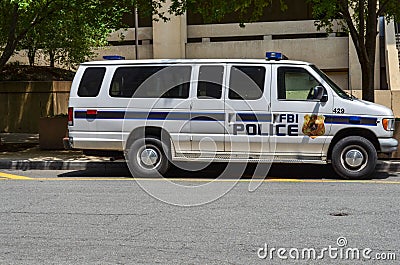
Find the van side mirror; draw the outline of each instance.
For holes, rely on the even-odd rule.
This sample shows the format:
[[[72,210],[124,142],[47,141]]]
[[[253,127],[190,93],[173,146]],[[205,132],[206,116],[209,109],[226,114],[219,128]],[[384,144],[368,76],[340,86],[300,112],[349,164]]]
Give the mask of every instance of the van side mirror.
[[[325,88],[322,86],[315,86],[314,88],[313,95],[313,99],[320,100],[321,102],[325,102],[329,99],[328,98]]]

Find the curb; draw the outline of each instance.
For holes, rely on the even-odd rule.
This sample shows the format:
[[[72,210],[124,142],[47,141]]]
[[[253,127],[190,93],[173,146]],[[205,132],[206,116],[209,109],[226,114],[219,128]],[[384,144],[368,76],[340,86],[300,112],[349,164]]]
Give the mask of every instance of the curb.
[[[398,160],[391,161],[385,160],[380,160],[377,165],[376,168],[377,171],[392,172],[400,172],[400,161]]]
[[[112,169],[116,169],[127,168],[126,162],[121,160],[119,161],[73,161],[51,160],[39,160],[35,161],[27,160],[14,160],[0,159],[0,169],[15,170],[77,170],[100,169],[105,170]],[[400,172],[400,161],[383,160],[379,160],[375,171],[394,172]]]
[[[126,162],[124,161],[72,161],[50,160],[35,161],[27,160],[10,160],[0,159],[0,169],[17,170],[76,170],[99,169],[105,169],[103,170],[112,169],[118,169],[126,167],[127,168]]]

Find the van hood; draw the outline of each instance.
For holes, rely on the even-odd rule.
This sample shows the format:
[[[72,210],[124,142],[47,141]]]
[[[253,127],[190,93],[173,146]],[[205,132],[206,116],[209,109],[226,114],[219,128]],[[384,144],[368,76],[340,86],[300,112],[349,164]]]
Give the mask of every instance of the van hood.
[[[359,99],[354,99],[352,100],[346,100],[348,107],[345,107],[346,111],[346,113],[356,115],[366,115],[379,116],[392,117],[393,113],[391,109],[381,105],[367,101]]]

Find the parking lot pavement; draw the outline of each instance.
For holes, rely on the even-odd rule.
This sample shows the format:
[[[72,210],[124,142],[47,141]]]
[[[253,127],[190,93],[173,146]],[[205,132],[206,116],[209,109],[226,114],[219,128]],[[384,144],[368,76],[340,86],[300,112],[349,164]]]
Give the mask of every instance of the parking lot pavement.
[[[293,168],[294,172],[303,177],[295,179],[293,175],[284,175],[283,168],[271,169],[271,175],[278,180],[263,183],[255,192],[249,192],[246,176],[231,190],[217,200],[194,207],[172,206],[147,193],[124,169],[107,171],[96,169],[79,171],[37,170],[0,170],[0,179],[6,174],[28,178],[24,179],[3,178],[0,182],[0,233],[0,264],[227,264],[314,264],[376,264],[377,260],[368,260],[364,258],[345,260],[337,256],[331,259],[327,254],[320,260],[294,259],[280,259],[274,251],[273,259],[265,255],[265,248],[306,249],[315,249],[320,255],[323,248],[339,248],[338,243],[347,242],[348,248],[371,249],[371,255],[395,253],[398,260],[390,260],[381,264],[398,264],[400,240],[398,212],[399,206],[400,183],[396,174],[389,174],[368,182],[353,182],[326,178],[324,174],[330,170],[320,171],[311,176],[303,173],[316,168]],[[183,173],[176,170],[171,173],[178,185],[200,185],[214,176],[208,171],[187,175],[183,181]],[[151,181],[162,194],[172,194],[165,186],[166,180],[159,179]],[[206,196],[209,194],[197,194],[193,192],[192,196]],[[217,185],[225,184],[222,179]]]

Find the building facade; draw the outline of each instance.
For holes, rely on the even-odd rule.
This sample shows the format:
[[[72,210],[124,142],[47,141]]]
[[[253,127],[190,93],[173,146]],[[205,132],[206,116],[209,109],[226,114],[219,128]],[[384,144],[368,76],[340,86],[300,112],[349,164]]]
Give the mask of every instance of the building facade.
[[[272,6],[266,9],[260,22],[246,24],[244,28],[241,28],[235,15],[229,16],[218,24],[207,24],[203,22],[200,16],[189,12],[182,16],[171,16],[168,22],[141,19],[139,23],[138,37],[140,45],[138,49],[139,59],[160,58],[185,58],[189,59],[202,58],[264,58],[265,51],[275,51],[284,53],[290,59],[312,62],[322,69],[345,90],[361,90],[361,70],[352,40],[339,26],[335,26],[332,33],[328,34],[324,31],[318,31],[315,25],[310,4],[303,0],[286,0],[288,7],[287,11],[281,11],[279,6]],[[375,90],[400,90],[399,55],[396,45],[396,31],[394,22],[387,23],[381,18],[380,21],[376,59]],[[135,59],[134,30],[133,26],[125,30],[118,30],[111,35],[109,40],[113,45],[100,50],[97,59],[101,59],[103,55],[110,54],[122,55],[129,59]],[[125,37],[121,42],[121,35]]]
[[[231,14],[218,23],[210,24],[204,22],[200,15],[194,14],[189,11],[181,16],[170,16],[169,22],[155,21],[150,17],[139,17],[138,30],[138,59],[177,58],[197,59],[206,58],[214,59],[219,58],[264,58],[266,51],[272,51],[281,52],[291,59],[312,62],[324,71],[341,87],[346,90],[350,90],[357,96],[361,97],[361,69],[351,37],[338,25],[333,26],[333,32],[328,34],[324,30],[318,31],[315,25],[315,20],[312,15],[312,8],[308,0],[284,0],[289,9],[282,11],[278,1],[273,1],[271,6],[265,9],[264,13],[259,22],[246,24],[244,28],[239,26],[239,20],[237,14]],[[393,92],[398,91],[400,96],[400,73],[399,68],[400,26],[392,22],[387,22],[382,17],[379,21],[379,34],[377,38],[375,77],[376,102],[394,108],[399,104],[394,104]],[[133,12],[125,15],[125,22],[130,26],[126,29],[121,29],[112,33],[108,39],[110,46],[95,50],[99,54],[92,60],[102,60],[104,55],[121,55],[128,59],[136,59],[135,41],[134,16]],[[25,53],[21,52],[9,60],[28,64]],[[38,58],[38,64],[46,64],[46,58]],[[166,0],[165,10],[171,0]]]

